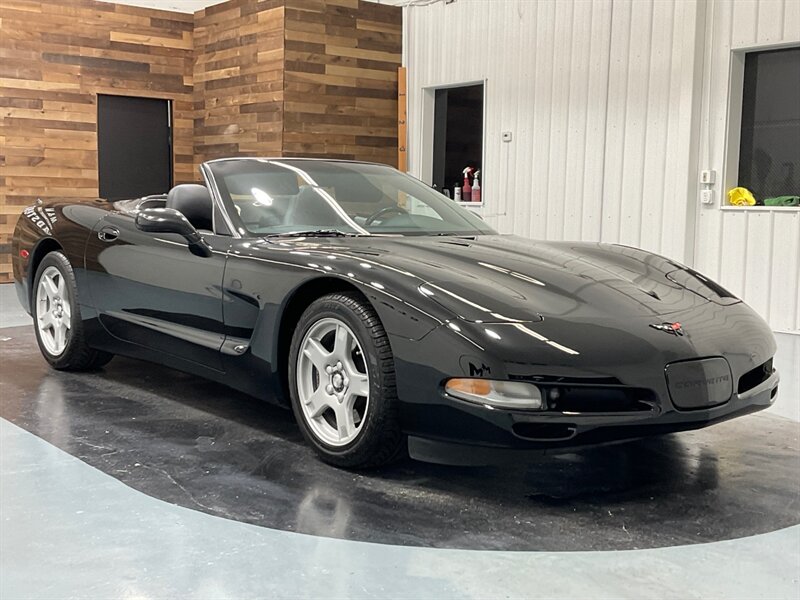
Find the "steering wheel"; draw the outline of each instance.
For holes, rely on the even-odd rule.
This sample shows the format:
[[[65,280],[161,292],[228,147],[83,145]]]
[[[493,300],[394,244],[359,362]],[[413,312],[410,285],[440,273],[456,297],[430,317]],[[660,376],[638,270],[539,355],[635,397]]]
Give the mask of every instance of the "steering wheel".
[[[395,213],[399,215],[409,215],[408,211],[397,205],[385,207],[379,210],[367,217],[364,223],[364,226],[369,226],[377,219],[391,213]]]

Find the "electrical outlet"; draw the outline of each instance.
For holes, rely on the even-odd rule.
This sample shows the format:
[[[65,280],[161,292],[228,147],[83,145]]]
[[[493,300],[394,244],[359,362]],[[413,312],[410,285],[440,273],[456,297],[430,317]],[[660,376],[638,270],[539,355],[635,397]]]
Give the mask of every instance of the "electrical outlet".
[[[700,183],[704,185],[714,185],[716,177],[716,172],[713,170],[702,170],[700,178]]]
[[[702,204],[708,205],[713,204],[714,200],[714,195],[713,190],[709,189],[704,189],[700,191],[700,200]]]

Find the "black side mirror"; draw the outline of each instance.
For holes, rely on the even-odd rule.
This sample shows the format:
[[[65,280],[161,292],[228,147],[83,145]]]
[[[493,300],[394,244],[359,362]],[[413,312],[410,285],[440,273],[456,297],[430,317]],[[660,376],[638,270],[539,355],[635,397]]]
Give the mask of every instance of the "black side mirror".
[[[148,233],[159,233],[164,234],[169,233],[178,234],[185,238],[192,253],[201,257],[208,257],[212,254],[211,250],[195,228],[181,212],[171,208],[148,208],[140,211],[135,218],[135,226],[141,231]]]

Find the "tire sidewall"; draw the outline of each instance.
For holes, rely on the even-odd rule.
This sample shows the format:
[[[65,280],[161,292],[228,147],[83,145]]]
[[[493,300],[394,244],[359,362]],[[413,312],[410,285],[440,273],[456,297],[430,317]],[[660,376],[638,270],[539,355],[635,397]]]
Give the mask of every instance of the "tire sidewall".
[[[358,315],[347,304],[324,297],[312,303],[300,319],[294,332],[290,348],[289,365],[289,384],[292,408],[304,438],[319,452],[329,459],[340,459],[346,461],[347,456],[368,452],[383,433],[380,429],[381,415],[387,408],[386,403],[392,401],[393,390],[387,390],[376,346],[369,331]],[[357,436],[353,441],[343,446],[331,446],[318,438],[308,425],[299,397],[297,386],[297,363],[301,344],[306,334],[315,323],[326,318],[334,318],[343,322],[351,329],[362,349],[369,378],[369,402],[365,422]]]

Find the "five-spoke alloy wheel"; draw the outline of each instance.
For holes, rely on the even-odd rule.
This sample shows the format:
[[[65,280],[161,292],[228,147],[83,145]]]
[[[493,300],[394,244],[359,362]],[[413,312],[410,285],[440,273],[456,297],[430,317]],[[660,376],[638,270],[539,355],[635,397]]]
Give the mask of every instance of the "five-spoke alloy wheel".
[[[356,438],[365,420],[369,406],[369,377],[362,349],[354,334],[346,324],[337,318],[324,318],[315,322],[305,335],[301,343],[297,369],[297,387],[300,403],[308,425],[321,440],[333,446],[344,446]]]
[[[39,339],[50,355],[60,356],[66,348],[71,326],[71,308],[63,275],[55,266],[49,266],[41,273],[36,292],[36,309],[37,321],[36,325],[39,331]]]
[[[85,370],[99,367],[107,363],[114,355],[91,348],[87,342],[77,300],[77,290],[73,270],[66,256],[57,250],[47,254],[38,265],[32,285],[32,313],[35,333],[42,355],[55,368],[61,370]]]
[[[337,466],[359,468],[382,465],[401,455],[404,440],[399,427],[393,357],[387,336],[373,308],[364,297],[356,293],[335,293],[315,300],[301,316],[292,339],[289,361],[289,382],[294,413],[303,434],[324,460]]]

